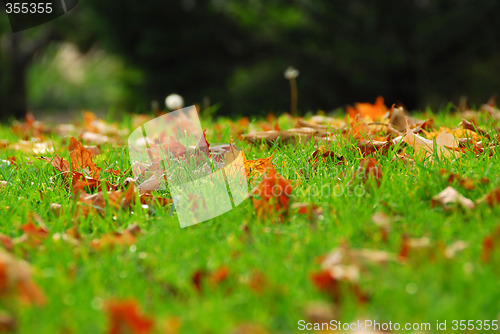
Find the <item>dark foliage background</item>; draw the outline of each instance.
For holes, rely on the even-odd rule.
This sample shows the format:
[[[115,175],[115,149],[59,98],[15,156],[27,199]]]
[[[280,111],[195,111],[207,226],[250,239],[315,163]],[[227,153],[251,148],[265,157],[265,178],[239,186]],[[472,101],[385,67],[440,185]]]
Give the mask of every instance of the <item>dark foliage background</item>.
[[[299,110],[333,109],[355,101],[371,101],[378,95],[384,95],[388,104],[401,100],[410,109],[428,107],[439,108],[451,101],[457,103],[460,96],[466,96],[471,104],[483,103],[500,89],[500,2],[493,0],[390,0],[378,2],[366,0],[335,1],[327,0],[239,0],[183,0],[179,1],[137,0],[108,1],[86,0],[78,5],[68,16],[21,33],[24,43],[34,42],[50,29],[51,42],[64,40],[76,43],[83,53],[96,45],[123,60],[127,66],[141,72],[140,80],[124,80],[129,91],[125,110],[148,110],[151,100],[162,101],[168,93],[176,92],[184,96],[188,104],[209,100],[213,103],[221,103],[220,114],[250,114],[287,110],[289,105],[289,86],[282,73],[290,65],[300,70],[299,81]],[[13,70],[12,38],[5,20],[0,19],[0,28],[3,32],[0,47],[0,83],[3,115],[21,112],[26,107],[12,104],[12,87],[20,85],[15,75],[9,74]],[[28,56],[27,68],[35,61],[43,46]]]

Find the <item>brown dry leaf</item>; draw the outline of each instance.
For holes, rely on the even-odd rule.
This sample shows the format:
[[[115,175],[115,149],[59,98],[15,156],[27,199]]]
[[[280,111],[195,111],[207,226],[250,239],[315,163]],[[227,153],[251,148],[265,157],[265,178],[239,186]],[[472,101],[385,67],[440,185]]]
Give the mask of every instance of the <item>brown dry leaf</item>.
[[[366,301],[367,297],[359,288],[358,284],[361,273],[366,273],[371,265],[382,265],[390,261],[395,260],[394,256],[384,251],[364,249],[358,250],[349,248],[346,244],[344,244],[322,258],[321,264],[322,270],[311,275],[311,279],[318,289],[327,293],[337,302],[341,301],[342,297],[342,293],[341,282],[346,283],[356,296],[360,302]]]
[[[369,140],[365,139],[358,142],[357,146],[361,152],[364,156],[374,153],[388,154],[390,148],[393,144],[393,141],[385,141]]]
[[[409,126],[407,126],[406,134],[403,140],[410,146],[414,147],[416,154],[424,153],[424,158],[432,159],[434,152],[434,142],[433,140],[422,137],[410,130]],[[437,153],[438,157],[449,157],[461,154],[457,150],[459,146],[459,140],[452,134],[443,130],[436,136],[436,145]]]
[[[84,129],[87,131],[99,134],[110,135],[119,135],[120,131],[116,124],[109,124],[104,121],[100,119],[93,113],[89,111],[83,111],[84,125]]]
[[[115,246],[122,246],[120,245],[129,246],[134,245],[136,241],[136,237],[141,231],[137,223],[134,223],[128,227],[122,232],[114,232],[110,234],[107,234],[98,239],[92,239],[90,246],[98,250],[111,249]]]
[[[76,133],[76,129],[75,125],[71,124],[58,124],[55,128],[55,133],[56,133],[62,137],[68,136],[72,135]]]
[[[486,262],[490,262],[492,258],[495,247],[498,251],[498,241],[500,241],[500,226],[497,226],[491,233],[484,237],[482,244],[482,256],[481,254],[482,261]]]
[[[292,204],[291,209],[296,211],[299,214],[306,215],[310,217],[317,217],[321,216],[323,212],[322,208],[321,208],[316,205],[312,203],[306,202],[302,202],[300,203],[296,203]]]
[[[485,202],[489,204],[491,206],[495,206],[499,204],[500,204],[500,187],[496,187],[498,188],[493,189],[490,193],[486,194],[476,201],[477,204],[483,203]]]
[[[463,207],[471,210],[475,208],[475,205],[473,201],[465,197],[452,187],[448,185],[443,191],[431,198],[431,206],[434,207],[437,203],[446,209],[444,210],[449,210],[449,205],[457,203]]]
[[[89,144],[98,145],[102,145],[107,143],[112,142],[111,138],[105,135],[89,131],[85,131],[79,136],[80,140],[81,140]]]
[[[463,121],[459,124],[463,129],[468,130],[469,130],[478,134],[481,136],[483,136],[486,138],[490,139],[488,132],[478,127],[474,124],[464,119],[461,120]]]
[[[382,168],[374,158],[369,158],[360,160],[360,165],[354,173],[350,182],[352,184],[358,181],[365,182],[372,177],[376,181],[377,185],[380,185],[380,180],[382,177]]]
[[[378,226],[382,228],[389,228],[393,220],[393,218],[384,212],[383,211],[379,211],[372,216],[372,221]]]
[[[157,204],[161,206],[166,206],[172,203],[172,199],[163,197],[155,196],[149,193],[144,193],[139,196],[141,204],[150,205],[155,205]]]
[[[403,241],[399,253],[399,260],[404,261],[408,260],[410,255],[414,258],[420,258],[425,260],[423,261],[427,261],[431,258],[434,257],[437,249],[436,248],[429,238],[425,237],[417,238],[410,238],[406,236],[403,236]]]
[[[4,149],[8,147],[9,145],[9,141],[5,139],[0,139],[0,149]]]
[[[458,174],[450,172],[442,168],[438,174],[442,176],[451,184],[455,181],[457,181],[460,186],[467,190],[471,190],[474,189],[475,185],[473,180],[467,177],[464,177]],[[488,182],[487,178],[486,180],[483,179],[479,182],[483,183]]]
[[[22,140],[16,143],[10,145],[10,148],[17,151],[21,151],[25,153],[38,155],[41,154],[45,154],[54,152],[54,144],[50,141],[40,141],[34,137],[30,141]]]
[[[264,274],[260,271],[258,270],[254,270],[251,274],[247,282],[248,285],[250,289],[256,293],[260,293],[264,292],[264,290],[269,284],[268,280]]]
[[[109,323],[107,333],[110,334],[147,334],[152,333],[154,322],[152,318],[142,314],[139,304],[134,300],[111,300],[106,303],[106,310],[108,315]]]
[[[387,242],[389,238],[389,234],[391,223],[393,222],[394,218],[381,211],[379,211],[372,216],[372,221],[378,226],[380,234],[382,241]]]
[[[64,242],[73,246],[80,246],[81,242],[81,236],[78,232],[75,227],[74,227],[67,229],[65,232],[61,233],[57,233],[53,234],[52,239],[55,242],[60,242],[60,241]]]
[[[79,171],[84,171],[83,175],[88,175],[95,179],[99,179],[100,173],[100,168],[92,161],[93,153],[89,150],[84,147],[75,137],[70,137],[70,143],[68,149],[70,153],[71,164],[73,169]]]
[[[451,259],[455,257],[457,253],[461,252],[466,249],[468,245],[465,241],[461,240],[459,240],[446,247],[444,251],[444,255],[447,259]]]
[[[299,142],[305,142],[311,140],[320,141],[324,141],[326,136],[327,137],[333,134],[325,130],[306,127],[300,127],[291,129],[278,131],[274,130],[254,132],[254,131],[242,136],[242,139],[254,144],[263,141],[270,146],[274,145],[275,142],[278,141],[282,144],[293,144]]]
[[[2,249],[0,249],[0,294],[5,296],[14,295],[20,300],[29,304],[34,304],[41,305],[45,304],[45,297],[40,289],[32,280],[31,268],[27,262],[16,258]]]
[[[336,155],[333,151],[329,150],[324,146],[319,146],[311,155],[309,159],[309,164],[314,165],[320,163],[324,164],[325,163],[332,163],[339,164],[344,162],[344,158],[345,157]]]
[[[0,332],[5,333],[11,333],[18,332],[17,323],[15,318],[10,314],[4,311],[0,311]]]
[[[404,155],[398,154],[396,154],[391,160],[391,162],[400,161],[404,164],[414,165],[415,164],[415,160],[410,158],[405,154]]]
[[[109,168],[103,171],[106,172],[116,176],[120,176],[123,172],[119,169],[114,170]]]
[[[45,161],[50,163],[54,168],[60,172],[65,173],[69,173],[70,171],[70,163],[63,158],[56,154],[53,158],[43,157],[39,158]]]
[[[305,308],[305,313],[307,318],[311,323],[316,324],[329,323],[332,319],[336,319],[338,315],[334,308],[330,303],[320,302],[316,302],[312,303],[308,303]]]
[[[86,149],[92,153],[93,155],[93,157],[95,157],[101,153],[101,151],[99,147],[94,145],[90,146],[86,145],[85,147],[84,145],[85,149]]]
[[[200,269],[194,272],[192,276],[192,282],[194,286],[198,293],[201,293],[203,288],[203,281],[207,280],[210,286],[210,287],[214,288],[223,282],[228,278],[230,272],[228,267],[223,266],[211,272],[208,272],[205,270]]]
[[[72,175],[73,192],[77,192],[85,188],[102,190],[103,183],[108,191],[112,190],[116,190],[117,187],[108,181],[103,181],[86,176],[81,173],[77,173],[73,172]]]
[[[14,246],[14,243],[12,239],[8,236],[0,233],[0,244],[7,250],[12,250]]]
[[[157,174],[153,174],[152,176],[143,182],[138,186],[139,189],[141,194],[151,193],[153,191],[159,189],[161,185],[163,180],[159,178]]]
[[[135,198],[136,188],[134,183],[131,183],[126,190],[114,190],[107,192],[107,202],[102,191],[90,195],[82,192],[81,190],[74,191],[75,197],[77,195],[78,201],[83,208],[83,215],[87,216],[91,210],[96,210],[103,214],[108,203],[113,210],[124,209],[129,209]]]
[[[24,123],[21,123],[16,121],[11,128],[16,135],[26,139],[33,137],[42,137],[43,133],[47,132],[44,128],[43,124],[39,121],[35,120],[34,116],[31,112],[27,112]]]
[[[399,131],[405,131],[406,127],[406,121],[411,126],[415,125],[415,121],[406,114],[404,108],[402,107],[396,107],[393,105],[391,109],[390,115],[389,120],[390,118],[390,122],[389,124]]]
[[[12,240],[14,245],[21,244],[25,244],[31,247],[39,246],[48,236],[49,232],[46,226],[41,217],[34,213],[27,214],[28,222],[21,226],[21,230],[24,231],[22,235]]]

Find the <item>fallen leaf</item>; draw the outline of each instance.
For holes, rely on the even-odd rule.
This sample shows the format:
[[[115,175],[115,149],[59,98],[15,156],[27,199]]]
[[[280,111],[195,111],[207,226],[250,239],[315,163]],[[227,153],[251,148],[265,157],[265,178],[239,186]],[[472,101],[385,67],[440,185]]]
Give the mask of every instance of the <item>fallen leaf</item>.
[[[430,139],[427,139],[417,134],[410,130],[409,126],[407,126],[406,134],[403,139],[406,143],[414,148],[416,154],[424,153],[424,158],[428,158],[432,159],[434,152],[434,141]],[[460,154],[457,150],[459,146],[459,142],[457,138],[454,137],[454,135],[443,130],[437,136],[435,140],[436,150],[438,157],[449,157]]]
[[[423,261],[428,261],[435,256],[436,248],[433,244],[430,239],[426,237],[416,238],[410,238],[406,236],[403,236],[403,239],[399,254],[399,261],[405,261],[409,259],[410,255],[414,255],[411,257],[414,258],[423,259]]]
[[[143,315],[136,300],[111,300],[106,303],[106,307],[109,323],[107,333],[110,334],[145,334],[152,333],[154,323],[153,319],[145,315]]]
[[[71,136],[70,141],[68,148],[70,152],[71,163],[72,169],[76,169],[78,171],[83,171],[83,174],[91,177],[95,179],[99,179],[101,169],[92,161],[93,155],[91,151],[87,149],[75,138]]]
[[[200,269],[194,272],[191,279],[194,286],[198,293],[201,293],[203,288],[203,281],[206,280],[211,288],[215,288],[216,287],[227,279],[229,275],[229,268],[225,266],[222,266],[217,269],[211,272],[204,270]]]
[[[111,169],[107,169],[103,171],[106,172],[116,176],[120,176],[122,173],[123,172],[119,169],[114,169],[116,170]]]
[[[38,155],[41,154],[45,154],[49,153],[54,152],[54,144],[50,141],[41,141],[34,136],[30,141],[21,140],[16,143],[10,145],[10,148],[17,151],[21,151],[25,153]]]
[[[359,115],[363,117],[368,118],[374,121],[380,120],[387,114],[388,110],[384,103],[383,97],[379,96],[376,99],[374,104],[366,103],[355,103],[354,108],[349,106],[346,110],[351,118],[355,118]]]
[[[480,135],[486,137],[484,138],[490,139],[490,137],[487,131],[483,130],[472,123],[464,119],[461,120],[463,121],[459,124],[463,129],[472,131]]]
[[[98,145],[102,145],[111,142],[111,138],[107,136],[102,134],[96,133],[89,131],[84,131],[79,137],[79,139],[89,144]]]
[[[108,206],[114,210],[131,208],[130,207],[135,198],[136,189],[135,184],[131,183],[126,190],[112,190],[107,193],[107,201],[103,191],[93,194],[87,194],[81,191],[74,191],[74,195],[83,208],[83,215],[87,216],[90,211],[95,210],[100,213],[104,213],[107,206]]]
[[[121,232],[115,232],[108,234],[103,235],[101,238],[92,240],[90,246],[93,248],[100,250],[107,249],[111,249],[116,246],[122,246],[120,245],[129,246],[134,245],[136,241],[136,237],[141,231],[137,223],[131,225]]]
[[[380,184],[380,180],[382,177],[382,168],[374,158],[369,158],[365,159],[362,159],[358,168],[354,173],[350,182],[350,184],[354,184],[355,182],[360,181],[364,183],[369,179],[374,179],[379,186]]]
[[[491,206],[495,206],[499,204],[500,204],[500,187],[497,187],[490,192],[486,194],[476,201],[478,204],[486,202],[487,203]]]
[[[262,217],[264,215],[269,215],[277,213],[282,220],[289,209],[292,190],[291,181],[286,179],[282,176],[278,175],[274,169],[265,174],[260,182],[251,192],[253,205],[257,212],[258,217]]]
[[[305,313],[307,318],[311,323],[315,324],[330,323],[331,319],[336,319],[338,315],[334,308],[331,304],[323,302],[316,302],[312,303],[308,303],[305,308]]]
[[[309,160],[309,164],[314,165],[321,163],[321,164],[330,163],[338,164],[344,162],[344,158],[341,156],[339,156],[332,151],[327,149],[325,146],[319,146],[310,156]]]
[[[450,245],[444,250],[444,254],[446,258],[451,259],[455,257],[457,253],[458,253],[464,250],[468,247],[468,245],[465,241],[461,240],[458,240]]]
[[[310,277],[318,289],[326,292],[338,303],[342,297],[342,290],[340,284],[343,282],[347,283],[348,287],[354,292],[360,302],[366,301],[367,297],[359,288],[358,283],[362,272],[367,272],[370,265],[382,265],[390,261],[395,260],[394,256],[384,251],[365,249],[358,250],[352,249],[344,244],[322,258],[321,263],[321,271],[315,273]]]
[[[20,300],[29,304],[34,304],[41,305],[45,304],[45,297],[40,289],[32,280],[31,273],[31,269],[28,263],[22,260],[16,258],[2,249],[0,249],[0,294],[5,296],[14,295]]]
[[[70,163],[63,158],[56,154],[53,158],[43,157],[39,158],[45,161],[50,163],[54,168],[60,172],[64,173],[68,173],[71,171],[70,164]]]
[[[473,180],[469,178],[465,177],[462,177],[461,175],[454,173],[448,171],[444,169],[440,169],[439,175],[443,176],[447,181],[450,185],[451,184],[456,181],[457,181],[460,186],[467,190],[471,190],[474,189],[475,185]],[[480,182],[485,182],[485,180],[481,180]]]
[[[254,177],[258,178],[260,177],[270,170],[274,170],[274,165],[272,165],[271,161],[273,157],[273,155],[267,158],[258,159],[254,160],[247,160],[243,151],[241,151],[242,156],[243,156],[245,168],[248,176],[250,177]]]
[[[444,210],[449,210],[449,205],[457,203],[463,207],[471,210],[475,208],[475,205],[473,201],[465,197],[452,187],[448,185],[443,191],[431,198],[431,206],[434,207],[439,204],[446,209]]]
[[[364,156],[369,155],[375,153],[386,154],[388,153],[390,148],[393,144],[393,141],[388,141],[366,140],[362,140],[357,143],[357,146],[361,152]]]

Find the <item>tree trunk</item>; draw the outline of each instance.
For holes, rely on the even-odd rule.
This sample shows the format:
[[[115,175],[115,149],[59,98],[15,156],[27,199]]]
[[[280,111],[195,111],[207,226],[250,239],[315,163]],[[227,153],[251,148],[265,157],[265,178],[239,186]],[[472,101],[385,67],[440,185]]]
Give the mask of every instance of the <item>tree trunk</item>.
[[[27,100],[26,77],[27,68],[31,57],[30,57],[23,52],[21,48],[20,38],[19,34],[13,34],[11,40],[10,69],[9,91],[8,100],[9,98],[7,114],[12,114],[15,118],[20,119],[24,117],[27,111]]]

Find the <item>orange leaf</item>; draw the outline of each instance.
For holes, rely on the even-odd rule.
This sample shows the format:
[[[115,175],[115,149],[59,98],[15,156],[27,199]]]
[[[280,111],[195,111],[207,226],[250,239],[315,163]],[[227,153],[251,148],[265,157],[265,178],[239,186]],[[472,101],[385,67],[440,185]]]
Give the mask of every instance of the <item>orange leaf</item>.
[[[0,250],[0,294],[5,295],[15,294],[20,300],[30,304],[32,303],[40,305],[45,304],[45,297],[37,285],[31,280],[31,269],[28,263],[22,260],[19,260],[15,258],[10,254],[1,249]]]
[[[383,97],[378,96],[374,104],[366,103],[355,103],[354,108],[350,107],[346,108],[350,117],[354,119],[359,115],[363,117],[368,118],[374,121],[380,121],[388,111],[387,107],[385,106]]]
[[[282,176],[278,175],[274,169],[272,169],[266,173],[258,185],[252,190],[251,194],[253,195],[252,200],[254,206],[257,211],[257,216],[267,215],[275,213],[279,214],[281,219],[284,219],[283,215],[287,213],[289,209],[292,190],[291,181],[286,179]]]
[[[122,232],[116,232],[102,236],[100,239],[93,239],[90,245],[94,248],[100,250],[107,249],[107,248],[111,249],[115,246],[122,246],[120,245],[129,246],[134,245],[136,241],[136,236],[140,231],[139,227],[137,226],[137,230],[135,230],[128,228]],[[135,229],[136,225],[133,225]]]
[[[254,160],[247,160],[245,155],[243,151],[241,151],[241,153],[243,157],[245,167],[247,175],[250,177],[254,176],[258,178],[264,174],[268,171],[272,169],[274,169],[274,165],[272,165],[271,161],[273,157],[273,155],[267,158],[258,159]]]
[[[70,152],[71,163],[73,169],[77,169],[79,171],[83,170],[87,172],[87,175],[90,175],[92,178],[99,179],[100,173],[100,168],[92,161],[93,155],[92,151],[86,149],[76,138],[72,137],[70,139],[70,145],[67,147]]]
[[[43,157],[40,158],[40,159],[50,163],[54,168],[60,172],[65,173],[70,172],[70,163],[63,158],[56,154],[53,158]]]
[[[106,309],[108,314],[109,324],[107,333],[112,334],[147,334],[152,332],[154,321],[149,317],[142,314],[137,301],[133,300],[113,300],[106,303]]]

